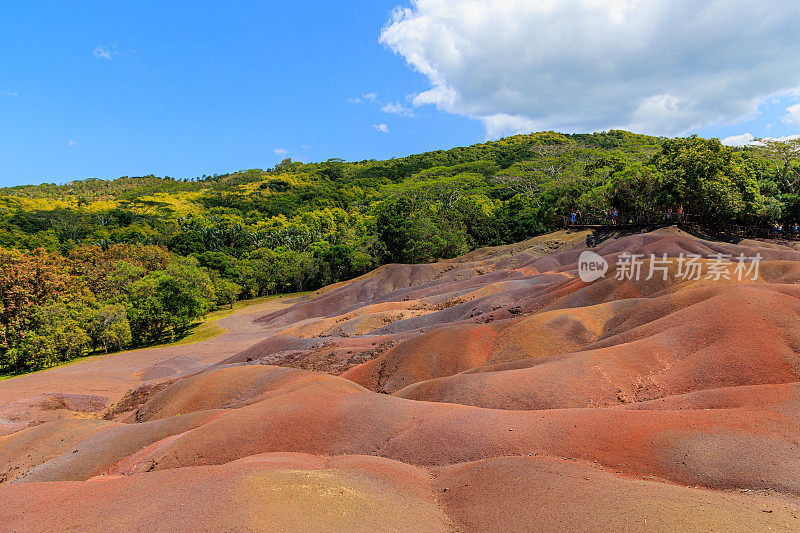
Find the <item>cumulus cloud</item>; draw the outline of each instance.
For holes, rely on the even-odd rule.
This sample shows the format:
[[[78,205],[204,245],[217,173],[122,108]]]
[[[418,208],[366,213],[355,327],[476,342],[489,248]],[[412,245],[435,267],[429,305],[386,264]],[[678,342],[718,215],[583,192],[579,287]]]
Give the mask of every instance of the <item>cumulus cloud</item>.
[[[498,138],[504,135],[525,132],[531,132],[544,129],[547,129],[543,123],[538,123],[521,115],[510,115],[502,113],[498,114],[480,117],[485,129],[487,138]]]
[[[489,137],[536,129],[555,129],[563,131],[593,131],[619,127],[654,134],[673,135],[711,124],[731,122],[756,114],[761,101],[800,89],[800,37],[795,26],[800,17],[800,4],[794,0],[767,0],[757,3],[744,0],[667,0],[656,2],[633,0],[414,0],[409,7],[395,9],[379,40],[402,57],[414,69],[428,77],[430,89],[414,96],[414,106],[432,104],[444,111],[482,120]]]
[[[373,125],[373,128],[377,131],[381,132],[382,133],[389,133],[389,128],[387,124],[381,124]]]
[[[405,106],[398,102],[392,102],[383,106],[381,109],[382,112],[412,118],[414,114],[413,110]]]
[[[79,143],[78,142],[73,140],[69,140],[68,143],[68,147],[73,147],[78,146]]]
[[[750,133],[744,133],[746,134],[737,135],[728,137],[721,140],[721,144],[728,146],[733,146],[737,147],[746,146],[752,144],[756,137]]]
[[[783,121],[787,123],[793,124],[800,125],[800,103],[787,107],[786,112],[788,113],[784,116]]]
[[[274,154],[280,156],[285,155],[289,153],[289,150],[284,148],[275,148],[273,151]]]
[[[14,97],[18,97],[19,95],[18,91],[16,91],[6,90],[5,93],[7,96]]]

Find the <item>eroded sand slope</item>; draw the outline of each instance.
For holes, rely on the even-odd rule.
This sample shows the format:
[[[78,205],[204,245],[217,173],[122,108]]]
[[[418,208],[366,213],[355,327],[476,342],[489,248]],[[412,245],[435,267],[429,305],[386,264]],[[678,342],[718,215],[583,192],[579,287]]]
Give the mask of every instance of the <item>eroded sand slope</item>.
[[[0,418],[6,421],[0,444],[0,515],[9,530],[180,530],[461,531],[560,530],[569,531],[800,530],[800,251],[755,241],[732,244],[699,240],[673,228],[650,233],[608,238],[593,249],[611,264],[608,277],[587,285],[576,276],[585,233],[562,232],[429,265],[389,265],[359,279],[329,287],[292,306],[280,304],[238,315],[226,337],[176,352],[131,352],[0,383]],[[758,279],[738,280],[731,261],[721,279],[682,279],[673,260],[666,274],[647,279],[651,253],[668,260],[695,253],[707,269],[715,255],[761,257]],[[622,255],[645,255],[641,279],[617,279],[613,272]]]

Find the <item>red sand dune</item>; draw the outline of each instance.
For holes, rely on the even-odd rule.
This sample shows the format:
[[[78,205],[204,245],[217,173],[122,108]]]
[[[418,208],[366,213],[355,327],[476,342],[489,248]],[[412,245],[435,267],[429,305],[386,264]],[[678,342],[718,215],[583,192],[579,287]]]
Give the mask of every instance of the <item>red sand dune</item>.
[[[409,531],[563,530],[567,531],[800,530],[800,288],[800,251],[756,240],[733,244],[700,240],[671,228],[651,233],[610,238],[593,249],[612,265],[607,278],[587,285],[576,276],[584,233],[562,232],[511,246],[483,250],[432,265],[389,265],[356,280],[327,288],[292,306],[277,302],[232,316],[225,336],[202,344],[113,355],[0,383],[0,510],[5,530],[224,530]],[[636,280],[615,279],[615,265],[625,253],[666,255],[702,254],[707,269],[714,253],[763,258],[757,280],[682,280],[672,264],[666,280],[658,276]]]

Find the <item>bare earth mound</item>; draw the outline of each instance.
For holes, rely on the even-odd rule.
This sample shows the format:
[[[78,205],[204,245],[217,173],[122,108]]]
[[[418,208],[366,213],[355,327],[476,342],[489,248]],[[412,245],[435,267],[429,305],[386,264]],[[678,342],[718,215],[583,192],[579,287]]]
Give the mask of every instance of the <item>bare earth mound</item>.
[[[586,232],[560,232],[510,246],[479,250],[456,259],[428,265],[388,265],[358,279],[326,288],[299,302],[278,302],[233,315],[224,336],[202,344],[119,354],[0,383],[0,510],[5,531],[35,530],[440,531],[709,531],[800,530],[800,251],[759,241],[731,244],[700,240],[672,227],[650,233],[612,236],[591,250],[608,262],[607,276],[589,284],[578,277]],[[640,275],[623,275],[633,253]],[[686,275],[688,257],[702,274]]]

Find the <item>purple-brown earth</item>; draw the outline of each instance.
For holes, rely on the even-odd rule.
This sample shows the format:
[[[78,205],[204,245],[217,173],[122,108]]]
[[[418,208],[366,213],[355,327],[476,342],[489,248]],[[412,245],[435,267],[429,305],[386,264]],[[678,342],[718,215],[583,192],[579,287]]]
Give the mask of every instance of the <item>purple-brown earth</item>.
[[[586,232],[561,232],[428,265],[387,265],[365,276],[301,298],[276,299],[248,307],[220,321],[226,333],[203,343],[147,349],[102,357],[0,382],[0,531],[102,530],[349,531],[707,531],[800,530],[800,250],[766,241],[713,242],[669,228],[648,233],[610,236],[592,249],[611,265],[605,278],[587,284],[577,275]],[[641,276],[616,275],[629,253],[642,255]],[[739,279],[737,257],[760,258],[758,271]],[[700,280],[681,271],[689,254],[699,255]],[[666,268],[649,276],[652,255]]]

